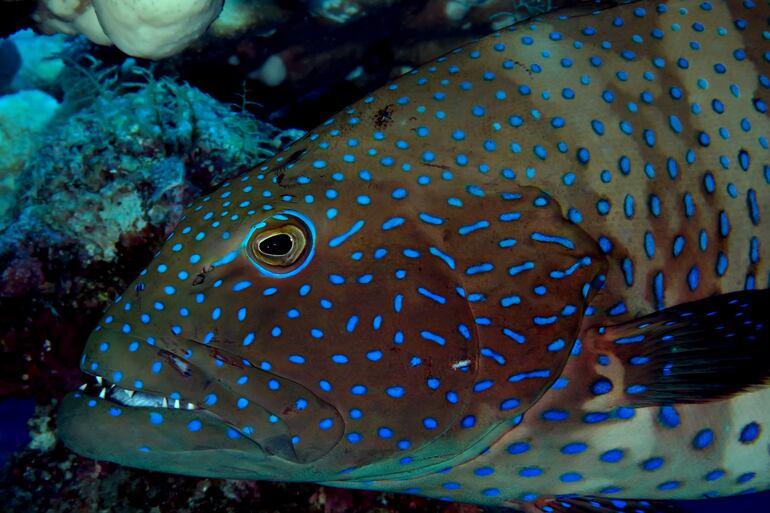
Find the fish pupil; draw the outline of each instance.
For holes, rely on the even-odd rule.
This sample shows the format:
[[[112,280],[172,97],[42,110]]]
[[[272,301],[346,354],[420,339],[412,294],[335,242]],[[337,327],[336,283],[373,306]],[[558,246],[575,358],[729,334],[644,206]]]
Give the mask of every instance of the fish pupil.
[[[293,249],[293,240],[289,235],[281,233],[271,236],[263,240],[259,244],[259,251],[265,255],[274,256],[285,256]]]

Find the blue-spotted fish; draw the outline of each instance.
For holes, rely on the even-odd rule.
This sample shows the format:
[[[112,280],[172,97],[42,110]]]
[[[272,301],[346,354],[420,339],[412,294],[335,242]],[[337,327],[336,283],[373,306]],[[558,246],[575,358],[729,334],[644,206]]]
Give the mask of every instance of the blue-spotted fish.
[[[583,16],[553,16],[480,39],[411,72],[351,106],[270,161],[191,204],[181,222],[149,266],[109,310],[87,343],[81,365],[97,381],[66,397],[59,421],[64,442],[81,454],[141,468],[201,476],[319,482],[335,486],[404,492],[486,505],[506,505],[530,511],[651,511],[659,500],[733,494],[770,488],[769,318],[770,170],[768,163],[770,64],[767,0],[636,2]]]

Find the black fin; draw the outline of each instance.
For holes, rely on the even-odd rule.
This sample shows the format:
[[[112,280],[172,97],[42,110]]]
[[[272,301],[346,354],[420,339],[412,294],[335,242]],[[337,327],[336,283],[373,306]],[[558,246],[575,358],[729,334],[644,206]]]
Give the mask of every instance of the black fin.
[[[669,308],[627,323],[596,329],[593,335],[596,348],[619,357],[625,367],[624,381],[626,400],[633,405],[648,406],[678,403],[697,403],[726,398],[740,392],[770,384],[770,289],[744,291],[721,295]]]
[[[543,513],[680,513],[682,510],[669,503],[639,500],[629,500],[604,498],[577,497],[566,499],[554,499],[539,507]]]

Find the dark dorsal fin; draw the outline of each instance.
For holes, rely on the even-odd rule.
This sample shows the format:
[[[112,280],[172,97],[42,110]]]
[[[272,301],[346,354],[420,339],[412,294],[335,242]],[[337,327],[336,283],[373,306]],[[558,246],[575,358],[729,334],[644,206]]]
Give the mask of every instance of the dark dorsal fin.
[[[680,509],[668,503],[650,501],[584,497],[575,497],[566,499],[554,499],[542,504],[538,504],[539,509],[544,513],[679,513]]]
[[[595,329],[590,337],[596,349],[619,358],[625,367],[624,384],[625,398],[631,405],[646,406],[679,403],[696,403],[722,399],[750,389],[770,384],[770,290],[746,290],[712,297],[672,307],[623,324]]]

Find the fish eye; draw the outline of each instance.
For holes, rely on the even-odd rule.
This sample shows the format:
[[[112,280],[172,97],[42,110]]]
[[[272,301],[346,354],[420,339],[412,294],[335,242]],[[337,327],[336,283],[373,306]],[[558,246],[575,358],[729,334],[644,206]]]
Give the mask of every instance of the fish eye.
[[[314,228],[312,223],[306,216],[293,211],[285,211],[273,215],[252,227],[242,246],[252,264],[264,275],[276,278],[284,278],[294,275],[308,264],[313,255]]]
[[[270,257],[279,257],[288,255],[294,246],[294,239],[289,234],[283,233],[278,233],[276,234],[272,234],[260,241],[258,245],[258,250],[264,255]]]
[[[297,261],[306,245],[306,237],[302,230],[297,226],[290,224],[278,228],[267,230],[255,235],[253,244],[254,250],[254,256],[266,264],[276,266],[291,266]]]

